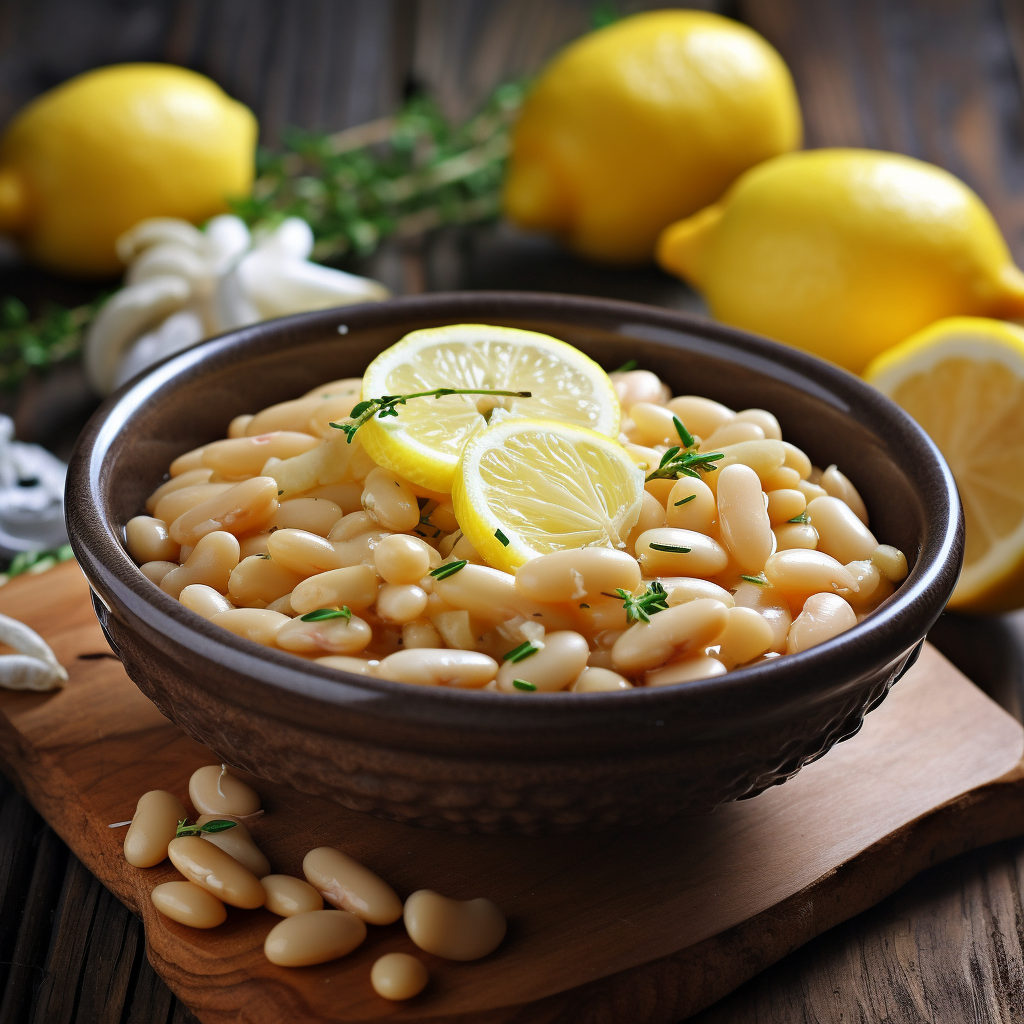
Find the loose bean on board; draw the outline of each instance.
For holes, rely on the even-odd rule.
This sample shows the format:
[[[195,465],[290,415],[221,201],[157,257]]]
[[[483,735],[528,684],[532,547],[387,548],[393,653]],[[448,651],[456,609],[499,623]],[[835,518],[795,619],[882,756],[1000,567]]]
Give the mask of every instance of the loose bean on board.
[[[279,966],[290,967],[311,966],[340,958],[358,947],[366,938],[366,926],[358,917],[345,911],[333,910],[315,910],[286,917],[275,925],[267,935],[264,945],[264,952],[269,961]]]
[[[340,850],[325,846],[310,850],[303,859],[303,871],[309,884],[332,906],[350,912],[369,924],[384,925],[392,923],[402,916],[402,903],[392,888],[372,871]]]
[[[371,983],[376,993],[382,997],[394,1001],[403,1001],[414,997],[425,988],[429,980],[429,973],[421,961],[409,954],[398,952],[391,952],[377,959],[371,969]]]
[[[189,817],[181,801],[171,793],[161,790],[146,792],[139,800],[133,818],[124,839],[124,855],[129,864],[138,867],[151,867],[166,859],[169,842],[174,838],[178,822]]]
[[[184,836],[172,840],[168,847],[168,855],[175,868],[188,880],[205,889],[223,902],[244,909],[254,909],[263,905],[265,897],[264,890],[253,873],[217,846],[196,836]]]
[[[221,814],[201,814],[195,823],[202,825],[214,820],[235,820],[235,827],[214,833],[201,833],[200,838],[214,844],[249,870],[259,879],[270,874],[271,866],[265,855],[259,849],[245,826],[237,816]]]
[[[189,779],[189,796],[193,806],[200,814],[223,815],[242,817],[256,813],[260,808],[260,798],[254,789],[232,774],[222,765],[209,765],[197,769]]]
[[[265,891],[265,908],[278,916],[287,917],[323,909],[323,898],[308,882],[292,876],[280,874],[266,874],[259,879]]]
[[[162,883],[154,887],[151,893],[151,901],[159,912],[179,923],[196,929],[208,929],[217,927],[226,920],[226,907],[217,897],[193,882],[185,880],[177,880]]]
[[[504,914],[492,901],[482,898],[460,901],[447,898],[431,890],[423,889],[412,893],[405,902],[404,920],[409,937],[421,950],[450,960],[467,961],[479,959],[494,951],[504,938],[507,926]]]

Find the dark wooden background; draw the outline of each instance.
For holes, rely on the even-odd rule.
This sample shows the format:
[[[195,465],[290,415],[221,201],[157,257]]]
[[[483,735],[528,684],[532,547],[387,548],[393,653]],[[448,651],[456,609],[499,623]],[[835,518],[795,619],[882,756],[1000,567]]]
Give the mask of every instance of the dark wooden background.
[[[464,117],[501,80],[533,74],[560,45],[589,29],[593,0],[0,0],[0,124],[38,92],[93,66],[128,60],[175,61],[208,74],[258,113],[264,144],[273,145],[288,124],[333,131],[387,114],[411,87],[428,88],[452,117]],[[702,5],[753,25],[779,49],[794,73],[804,113],[807,146],[865,146],[903,152],[940,164],[969,182],[993,210],[1019,263],[1024,260],[1024,0],[743,0]],[[1024,1022],[1024,843],[1023,839],[961,857],[928,872],[871,911],[808,944],[697,1018],[699,1024],[790,1024]],[[163,1024],[193,1020],[148,968],[140,925],[82,866],[10,785],[0,781],[0,1024]],[[397,292],[492,287],[602,294],[699,311],[699,298],[652,267],[624,272],[586,266],[545,241],[493,225],[437,231],[426,238],[384,247],[366,266]],[[1024,615],[984,621],[945,618],[932,637],[959,665],[1019,717],[1024,703]],[[61,448],[68,442],[66,408],[85,399],[66,380],[32,385],[22,397],[18,427]],[[83,286],[8,268],[0,281],[0,292],[65,298],[83,294]],[[621,1],[619,13],[670,4]]]

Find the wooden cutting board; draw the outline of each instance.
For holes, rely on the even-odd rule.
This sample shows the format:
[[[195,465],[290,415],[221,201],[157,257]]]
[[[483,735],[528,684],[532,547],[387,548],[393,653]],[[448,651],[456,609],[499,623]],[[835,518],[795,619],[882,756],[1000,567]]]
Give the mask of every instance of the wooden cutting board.
[[[756,798],[650,830],[553,839],[463,837],[384,822],[252,778],[267,812],[251,829],[276,871],[301,875],[301,857],[312,846],[336,845],[376,870],[403,895],[424,886],[461,899],[485,895],[505,908],[509,934],[497,952],[477,963],[449,963],[421,953],[433,979],[425,993],[406,1004],[391,1004],[373,994],[368,978],[372,961],[388,950],[415,950],[400,924],[371,930],[364,947],[331,965],[290,970],[269,964],[261,945],[275,918],[266,911],[230,911],[226,924],[211,932],[195,932],[158,915],[148,897],[153,885],[177,876],[168,864],[144,871],[128,866],[120,853],[124,831],[107,825],[130,818],[142,791],[163,787],[186,797],[189,774],[217,757],[182,734],[141,695],[109,652],[90,607],[87,585],[73,562],[39,576],[19,578],[0,590],[0,612],[22,618],[45,636],[71,675],[67,688],[52,695],[0,692],[0,763],[75,853],[145,924],[149,957],[159,974],[203,1022],[358,1022],[384,1019],[473,1022],[674,1022],[702,1009],[812,937],[879,901],[925,867],[963,851],[1024,832],[1024,730],[930,647],[857,735],[791,781]]]

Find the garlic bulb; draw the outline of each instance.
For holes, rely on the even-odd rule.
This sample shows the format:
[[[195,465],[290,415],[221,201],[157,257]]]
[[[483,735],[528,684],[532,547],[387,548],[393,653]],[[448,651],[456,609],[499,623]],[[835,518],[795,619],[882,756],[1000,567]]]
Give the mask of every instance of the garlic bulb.
[[[275,230],[254,239],[243,221],[231,214],[213,218],[202,231],[186,221],[169,218],[149,218],[127,231],[117,242],[118,255],[128,265],[124,287],[105,304],[91,326],[85,344],[84,365],[90,384],[104,395],[157,362],[205,338],[273,317],[388,298],[388,290],[378,282],[310,262],[314,239],[309,225],[299,217],[287,218]]]

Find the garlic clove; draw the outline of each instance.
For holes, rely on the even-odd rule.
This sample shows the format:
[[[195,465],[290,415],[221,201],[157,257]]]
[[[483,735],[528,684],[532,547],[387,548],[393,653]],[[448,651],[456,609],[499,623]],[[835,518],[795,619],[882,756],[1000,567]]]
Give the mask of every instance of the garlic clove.
[[[314,248],[314,234],[309,224],[303,218],[291,217],[285,219],[274,231],[260,239],[255,248],[271,252],[285,259],[308,260]]]
[[[249,229],[241,219],[231,214],[224,214],[211,219],[204,228],[206,257],[209,262],[211,274],[218,275],[224,273],[235,262],[250,249],[252,242]]]
[[[189,300],[192,290],[187,280],[167,275],[154,277],[119,291],[103,306],[90,327],[84,348],[84,366],[88,380],[102,395],[112,390],[118,366],[126,349],[146,330],[182,307]]]
[[[54,653],[42,637],[29,627],[20,621],[5,615],[0,615],[0,643],[10,647],[21,654],[46,663],[59,669],[63,673],[63,679],[67,678]]]
[[[116,373],[113,386],[116,388],[166,358],[204,339],[207,333],[202,317],[195,308],[185,308],[171,315],[156,328],[142,335],[129,349],[122,359]]]
[[[129,264],[144,250],[153,245],[166,242],[180,244],[200,253],[204,247],[204,237],[202,232],[187,221],[175,218],[157,217],[143,220],[120,236],[115,243],[117,255],[125,264]]]
[[[147,248],[134,258],[125,276],[125,286],[131,286],[152,278],[166,275],[184,278],[195,286],[210,276],[209,262],[193,249],[179,243],[161,242]]]
[[[246,256],[237,267],[236,272],[240,290],[257,312],[260,320],[296,313],[388,298],[389,291],[376,281],[302,260],[282,259],[270,250],[258,249]]]
[[[45,691],[60,688],[67,679],[67,674],[63,668],[26,655],[0,655],[0,687],[13,690]]]

